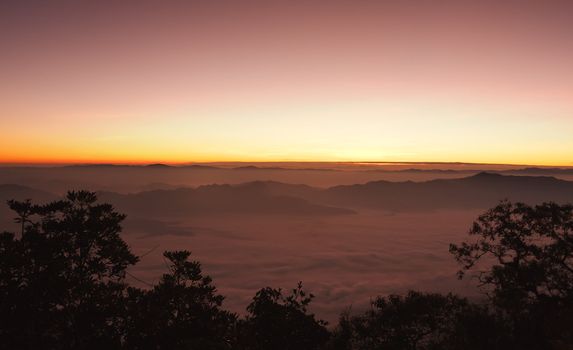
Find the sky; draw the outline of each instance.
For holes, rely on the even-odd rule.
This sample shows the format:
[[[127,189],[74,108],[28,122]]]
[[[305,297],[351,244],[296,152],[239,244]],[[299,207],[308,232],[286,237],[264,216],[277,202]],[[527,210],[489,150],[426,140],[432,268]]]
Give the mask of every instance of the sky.
[[[498,163],[573,166],[573,1],[418,0],[382,1],[254,1],[232,0],[194,1],[51,1],[3,0],[0,6],[0,163],[28,163],[115,162],[119,163],[241,161],[414,161]]]

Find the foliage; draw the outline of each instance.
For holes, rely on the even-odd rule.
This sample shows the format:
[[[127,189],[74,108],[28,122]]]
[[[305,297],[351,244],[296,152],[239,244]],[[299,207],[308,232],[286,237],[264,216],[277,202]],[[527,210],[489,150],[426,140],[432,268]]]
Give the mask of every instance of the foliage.
[[[324,321],[315,319],[314,315],[308,313],[307,308],[315,296],[304,291],[302,287],[302,282],[299,282],[298,286],[292,290],[290,295],[285,296],[281,289],[274,289],[269,287],[259,290],[254,297],[252,303],[247,307],[248,315],[239,325],[239,329],[237,348],[242,349],[278,349],[306,349],[310,350],[322,348],[328,339],[329,335]]]
[[[127,349],[226,349],[231,347],[231,332],[236,316],[220,309],[224,297],[217,294],[210,277],[202,275],[199,261],[189,261],[190,251],[175,251],[165,252],[164,257],[169,261],[169,273],[163,275],[159,283],[151,290],[145,292],[134,288],[130,288],[126,339]]]
[[[480,216],[470,230],[470,240],[459,245],[450,245],[450,251],[461,265],[460,277],[473,271],[489,297],[486,303],[477,304],[451,294],[446,295],[410,292],[404,296],[393,295],[375,298],[368,311],[352,315],[345,312],[336,327],[329,331],[326,323],[308,311],[314,296],[304,290],[301,283],[289,293],[269,287],[259,290],[247,308],[247,315],[241,318],[222,308],[224,297],[218,293],[210,277],[203,274],[200,263],[192,260],[188,251],[164,252],[167,270],[158,283],[147,288],[137,288],[126,284],[127,269],[139,261],[121,237],[121,223],[125,216],[115,211],[111,205],[98,203],[94,192],[69,192],[64,199],[39,206],[29,201],[10,201],[9,206],[16,214],[20,233],[0,233],[0,349],[236,349],[249,350],[326,349],[349,350],[376,349],[400,350],[469,349],[571,349],[573,342],[573,216],[573,206],[549,203],[533,206],[505,201]]]
[[[363,314],[355,316],[343,315],[334,333],[333,347],[337,349],[386,349],[390,350],[409,349],[479,349],[494,348],[503,343],[497,327],[495,317],[489,313],[487,309],[470,303],[466,300],[452,295],[430,294],[411,291],[405,296],[391,295],[387,297],[378,297],[371,303],[371,309]],[[483,338],[484,331],[489,331],[489,337]]]
[[[69,193],[65,199],[44,205],[32,205],[30,201],[22,202],[10,201],[9,205],[18,215],[16,222],[20,223],[22,230],[18,239],[14,233],[3,233],[0,237],[0,339],[14,348],[79,348],[114,347],[119,346],[120,336],[117,326],[122,307],[115,302],[122,297],[126,267],[136,263],[137,259],[119,235],[121,222],[125,217],[114,211],[110,204],[97,204],[95,194],[83,191]]]
[[[470,235],[478,239],[458,245],[451,245],[450,250],[462,267],[460,274],[461,278],[466,271],[478,269],[477,276],[482,286],[485,286],[494,305],[509,318],[513,328],[515,339],[523,341],[523,348],[547,348],[563,343],[573,344],[573,333],[570,327],[573,311],[573,206],[545,203],[535,206],[504,201],[479,217],[470,230]]]

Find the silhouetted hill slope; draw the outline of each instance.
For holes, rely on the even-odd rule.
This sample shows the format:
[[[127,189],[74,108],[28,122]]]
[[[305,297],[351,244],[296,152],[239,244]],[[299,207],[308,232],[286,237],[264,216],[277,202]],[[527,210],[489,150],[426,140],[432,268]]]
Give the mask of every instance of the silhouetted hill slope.
[[[262,167],[251,165],[247,166],[243,166],[231,168],[231,169],[241,171],[249,170],[256,171],[314,171],[322,172],[325,171],[331,171],[335,172],[340,170],[336,169],[324,168],[306,168],[302,167],[298,168],[273,167]]]
[[[317,195],[317,202],[339,205],[343,203],[350,207],[363,207],[396,210],[419,210],[449,208],[453,209],[476,208],[485,208],[496,204],[499,200],[506,199],[534,204],[545,201],[566,202],[573,202],[573,182],[561,180],[551,177],[509,176],[483,172],[472,176],[459,179],[435,180],[423,182],[396,182],[380,181],[357,185],[332,187]]]
[[[148,168],[160,168],[164,169],[171,168],[173,167],[165,164],[159,163],[155,163],[157,164],[149,164],[145,166]]]
[[[291,196],[305,198],[314,198],[314,196],[322,191],[321,189],[302,184],[290,184],[273,181],[254,181],[232,186],[234,187],[249,191],[255,191],[259,193],[263,193],[276,196]]]
[[[443,179],[420,182],[400,182],[378,181],[362,184],[338,186],[322,189],[304,185],[297,185],[271,181],[261,181],[249,182],[237,185],[210,185],[193,188],[172,188],[167,184],[157,184],[153,190],[127,194],[121,194],[113,192],[102,192],[100,196],[102,200],[110,202],[129,215],[146,216],[181,216],[231,214],[284,215],[340,215],[353,213],[353,209],[377,209],[397,211],[422,211],[438,209],[481,209],[493,206],[502,199],[507,199],[534,204],[546,201],[554,201],[560,203],[573,202],[573,182],[561,180],[552,177],[532,176],[513,176],[482,172],[472,176],[456,179]],[[57,195],[19,185],[0,185],[0,200],[31,198],[40,202],[55,199]]]
[[[54,194],[44,191],[32,188],[25,186],[14,184],[0,184],[0,202],[5,206],[6,201],[13,199],[18,200],[22,200],[31,199],[35,202],[51,201],[57,198],[58,196]]]
[[[573,175],[573,168],[537,167],[528,167],[526,168],[519,168],[503,170],[487,170],[465,169],[440,169],[436,168],[424,169],[418,168],[396,169],[383,169],[365,170],[365,172],[376,173],[423,173],[446,174],[477,174],[481,172],[509,175],[515,174],[516,175],[533,175],[531,176],[540,175],[548,176],[555,175]]]
[[[148,191],[131,194],[120,194],[108,192],[100,192],[100,198],[113,204],[126,213],[139,215],[180,216],[231,214],[284,215],[334,215],[353,214],[352,210],[321,205],[311,203],[304,199],[292,196],[280,195],[272,195],[266,188],[255,183],[251,183],[237,186],[225,185],[216,185],[202,186],[195,189],[189,188],[181,188],[173,190],[162,190]]]
[[[502,173],[524,174],[531,175],[547,175],[551,174],[558,175],[573,175],[573,168],[547,168],[531,167],[526,168],[502,171]]]
[[[276,195],[285,195],[303,198],[310,202],[341,207],[390,209],[388,210],[422,210],[448,208],[454,209],[485,208],[496,204],[499,200],[508,199],[530,203],[539,203],[544,201],[573,202],[573,182],[565,181],[550,177],[513,176],[482,172],[472,176],[458,179],[443,179],[420,182],[407,181],[403,182],[377,181],[364,184],[337,186],[326,189],[320,189],[304,185],[295,185],[269,181],[260,181],[243,184],[234,187]]]
[[[422,211],[438,209],[480,209],[489,207],[505,199],[533,204],[545,201],[553,201],[561,203],[573,202],[573,182],[555,179],[551,177],[511,176],[490,173],[480,173],[466,178],[433,180],[424,182],[398,182],[380,181],[321,189],[303,185],[288,184],[270,181],[258,181],[235,185],[209,185],[196,188],[182,188],[171,190],[148,191],[127,195],[103,192],[102,197],[129,213],[133,211],[142,215],[199,215],[228,213],[259,214],[312,215],[335,215],[352,213],[348,208],[358,209],[362,208],[401,211]]]
[[[426,173],[449,174],[471,174],[479,172],[479,170],[470,170],[472,169],[465,170],[443,169],[430,169],[410,168],[405,169],[384,169],[366,170],[364,171],[375,173]]]
[[[232,168],[234,170],[287,170],[287,169],[279,167],[261,167],[250,165],[248,166],[243,166]]]

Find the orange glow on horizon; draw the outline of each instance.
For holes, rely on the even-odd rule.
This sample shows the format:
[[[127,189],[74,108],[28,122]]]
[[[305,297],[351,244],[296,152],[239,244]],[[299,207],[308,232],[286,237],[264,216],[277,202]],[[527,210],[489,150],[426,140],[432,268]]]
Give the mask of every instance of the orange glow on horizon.
[[[178,1],[121,1],[75,2],[60,5],[34,0],[0,5],[0,41],[4,49],[0,71],[0,163],[175,163],[232,161],[423,161],[573,166],[573,42],[571,36],[573,1],[523,2],[486,0],[475,3],[446,0],[438,2],[378,1],[280,2],[249,0],[212,2]]]

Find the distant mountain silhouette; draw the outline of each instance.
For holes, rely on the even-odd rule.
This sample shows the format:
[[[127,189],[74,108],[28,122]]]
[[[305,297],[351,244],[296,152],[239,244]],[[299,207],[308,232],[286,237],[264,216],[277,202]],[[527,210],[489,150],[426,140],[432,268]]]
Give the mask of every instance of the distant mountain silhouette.
[[[321,189],[305,185],[298,185],[269,181],[258,181],[235,185],[218,185],[202,186],[195,189],[179,189],[173,192],[144,192],[137,195],[142,202],[151,201],[161,203],[172,202],[174,212],[183,209],[197,212],[237,212],[303,214],[344,214],[345,208],[358,209],[362,208],[401,211],[413,211],[441,209],[480,209],[489,207],[504,199],[508,199],[533,204],[545,201],[573,202],[573,182],[565,181],[550,177],[512,176],[484,172],[471,176],[458,179],[444,179],[421,182],[398,182],[380,181]]]
[[[149,169],[163,169],[167,170],[174,169],[224,169],[219,167],[214,166],[200,165],[195,164],[191,165],[186,165],[174,166],[161,163],[148,164],[144,165],[117,164],[106,164],[102,163],[100,164],[81,164],[69,165],[61,167],[54,167],[57,168],[93,168],[97,169],[108,168],[115,168],[119,169],[123,168],[138,169],[144,170]],[[46,167],[45,169],[53,168],[51,167]]]
[[[172,166],[160,163],[155,163],[157,164],[150,164],[145,166],[148,168],[162,168],[166,169],[169,168],[173,168]]]
[[[120,164],[102,163],[97,163],[93,164],[81,164],[67,165],[60,168],[130,168],[139,167],[143,167],[145,166],[133,165]]]
[[[465,170],[443,169],[430,169],[410,168],[405,169],[384,169],[366,170],[367,172],[380,173],[430,173],[453,174],[472,174],[481,171],[479,170],[473,170],[469,169]]]
[[[549,168],[531,167],[526,168],[512,170],[508,170],[502,172],[504,173],[523,174],[536,175],[540,175],[538,174],[545,175],[551,174],[558,175],[573,175],[573,168]]]
[[[16,184],[0,184],[0,201],[2,205],[7,201],[13,199],[21,201],[28,199],[32,199],[33,201],[38,202],[50,201],[59,197],[54,194],[49,192],[28,187]]]
[[[121,210],[129,214],[135,214],[139,216],[154,216],[167,217],[180,216],[236,214],[275,215],[310,215],[314,216],[327,215],[337,215],[354,214],[352,210],[310,203],[305,199],[292,196],[280,195],[273,195],[264,188],[255,184],[247,184],[238,186],[222,185],[216,185],[202,186],[195,189],[189,188],[182,188],[171,190],[158,190],[141,192],[133,194],[122,194],[107,192],[99,193],[100,198],[115,205]]]
[[[243,166],[232,168],[234,170],[255,170],[253,171],[261,170],[265,170],[286,171],[340,171],[336,169],[322,168],[296,168],[274,167],[262,167],[251,165],[248,166]]]
[[[476,174],[482,172],[484,172],[511,175],[511,174],[534,175],[573,175],[573,168],[558,168],[529,167],[525,168],[521,168],[502,170],[490,170],[468,169],[438,169],[434,168],[428,169],[415,168],[399,169],[382,169],[366,170],[367,172],[376,173],[426,173],[449,174]]]
[[[143,186],[141,186],[141,191],[145,191],[164,190],[172,190],[181,188],[185,188],[187,186],[181,185],[173,185],[168,183],[158,182],[153,182],[155,183],[150,183]]]
[[[243,166],[231,168],[234,170],[287,170],[289,169],[278,167],[261,167],[251,165],[247,166]]]
[[[114,192],[100,192],[100,198],[115,205],[127,214],[147,217],[152,216],[164,217],[179,216],[234,214],[275,215],[306,215],[310,216],[351,214],[360,209],[373,209],[397,211],[423,211],[443,209],[482,209],[496,205],[501,199],[506,199],[534,204],[549,200],[561,203],[573,202],[573,182],[542,176],[513,176],[482,172],[472,176],[455,179],[443,179],[420,182],[400,182],[378,181],[352,185],[343,185],[324,189],[303,185],[289,184],[271,181],[261,181],[249,182],[237,185],[208,185],[195,188],[183,187],[176,188],[172,185],[159,183],[150,185],[149,190],[130,194],[122,194]],[[40,202],[58,198],[54,194],[19,185],[0,185],[0,200],[32,198]]]
[[[472,176],[458,179],[442,179],[423,182],[396,182],[380,181],[357,185],[332,187],[319,194],[317,202],[339,205],[344,202],[347,207],[362,207],[395,210],[422,210],[447,208],[452,209],[486,208],[496,204],[500,199],[508,199],[533,204],[545,201],[568,202],[573,202],[573,182],[565,181],[550,177],[511,176],[482,172]]]
[[[337,186],[326,189],[319,189],[304,185],[294,185],[268,181],[251,182],[237,186],[272,195],[288,195],[303,198],[310,202],[324,205],[357,209],[362,208],[400,211],[444,209],[480,209],[489,207],[504,199],[508,199],[533,204],[545,201],[566,202],[573,202],[573,182],[561,180],[551,177],[511,176],[493,173],[482,172],[475,175],[458,179],[443,179],[420,182],[407,181],[403,182],[377,181],[364,184]]]

